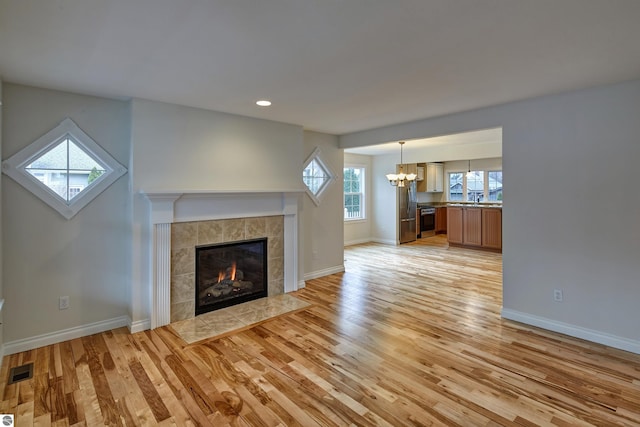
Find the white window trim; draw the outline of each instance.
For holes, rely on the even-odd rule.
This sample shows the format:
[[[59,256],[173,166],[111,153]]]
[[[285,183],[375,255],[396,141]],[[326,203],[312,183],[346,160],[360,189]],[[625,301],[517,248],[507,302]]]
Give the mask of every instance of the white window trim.
[[[316,206],[319,206],[322,195],[325,191],[337,178],[337,176],[327,164],[323,160],[321,157],[321,151],[319,147],[316,147],[312,153],[308,156],[303,165],[303,173],[307,166],[315,159],[325,171],[328,175],[328,179],[322,184],[318,190],[317,194],[314,194],[305,183],[303,183],[307,195],[309,196]]]
[[[361,184],[363,191],[361,191],[363,198],[363,202],[361,206],[362,216],[357,218],[344,218],[343,214],[343,218],[345,222],[354,223],[361,221],[363,222],[367,220],[367,216],[366,201],[367,197],[366,190],[367,192],[366,179],[368,170],[365,164],[358,164],[350,163],[344,165],[343,168],[355,168],[362,169],[364,174]],[[343,184],[343,211],[344,209],[344,186]]]
[[[110,185],[127,172],[126,168],[118,162],[95,142],[92,138],[80,129],[70,118],[66,118],[56,127],[2,163],[2,171],[66,218],[70,219],[102,192],[107,189]],[[105,172],[76,196],[71,199],[68,203],[61,198],[35,177],[26,171],[24,168],[40,157],[53,146],[58,144],[67,135],[71,137],[78,147],[105,166]]]

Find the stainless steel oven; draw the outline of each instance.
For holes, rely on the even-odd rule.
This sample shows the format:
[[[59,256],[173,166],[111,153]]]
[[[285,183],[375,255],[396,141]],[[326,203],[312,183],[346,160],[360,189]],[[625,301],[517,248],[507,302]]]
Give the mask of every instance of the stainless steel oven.
[[[421,237],[429,237],[435,235],[435,207],[420,207],[420,227]]]

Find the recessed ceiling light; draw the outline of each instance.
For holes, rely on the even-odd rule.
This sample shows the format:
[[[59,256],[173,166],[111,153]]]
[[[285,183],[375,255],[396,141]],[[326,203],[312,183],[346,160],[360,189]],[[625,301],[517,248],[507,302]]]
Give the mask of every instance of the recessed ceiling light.
[[[255,103],[259,106],[266,107],[271,105],[271,102],[267,100],[259,100]]]

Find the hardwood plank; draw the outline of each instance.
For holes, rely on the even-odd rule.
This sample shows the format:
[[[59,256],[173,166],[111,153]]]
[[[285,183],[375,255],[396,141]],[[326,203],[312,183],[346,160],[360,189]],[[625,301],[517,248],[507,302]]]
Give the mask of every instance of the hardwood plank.
[[[187,345],[169,326],[132,335],[122,328],[5,357],[0,372],[0,411],[15,414],[18,425],[85,426],[107,425],[244,426],[417,426],[440,425],[481,426],[598,426],[611,425],[640,426],[640,356],[502,319],[502,254],[450,247],[441,235],[397,247],[369,243],[345,248],[346,272],[306,281],[306,287],[293,295],[313,305],[220,337]],[[35,378],[7,386],[9,368],[33,361]]]

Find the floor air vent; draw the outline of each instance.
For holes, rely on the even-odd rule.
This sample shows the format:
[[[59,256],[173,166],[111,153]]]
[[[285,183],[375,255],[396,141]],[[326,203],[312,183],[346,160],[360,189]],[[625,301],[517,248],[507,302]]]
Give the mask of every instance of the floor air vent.
[[[24,380],[33,378],[33,362],[28,364],[16,367],[10,369],[9,378],[8,384],[12,384]]]

